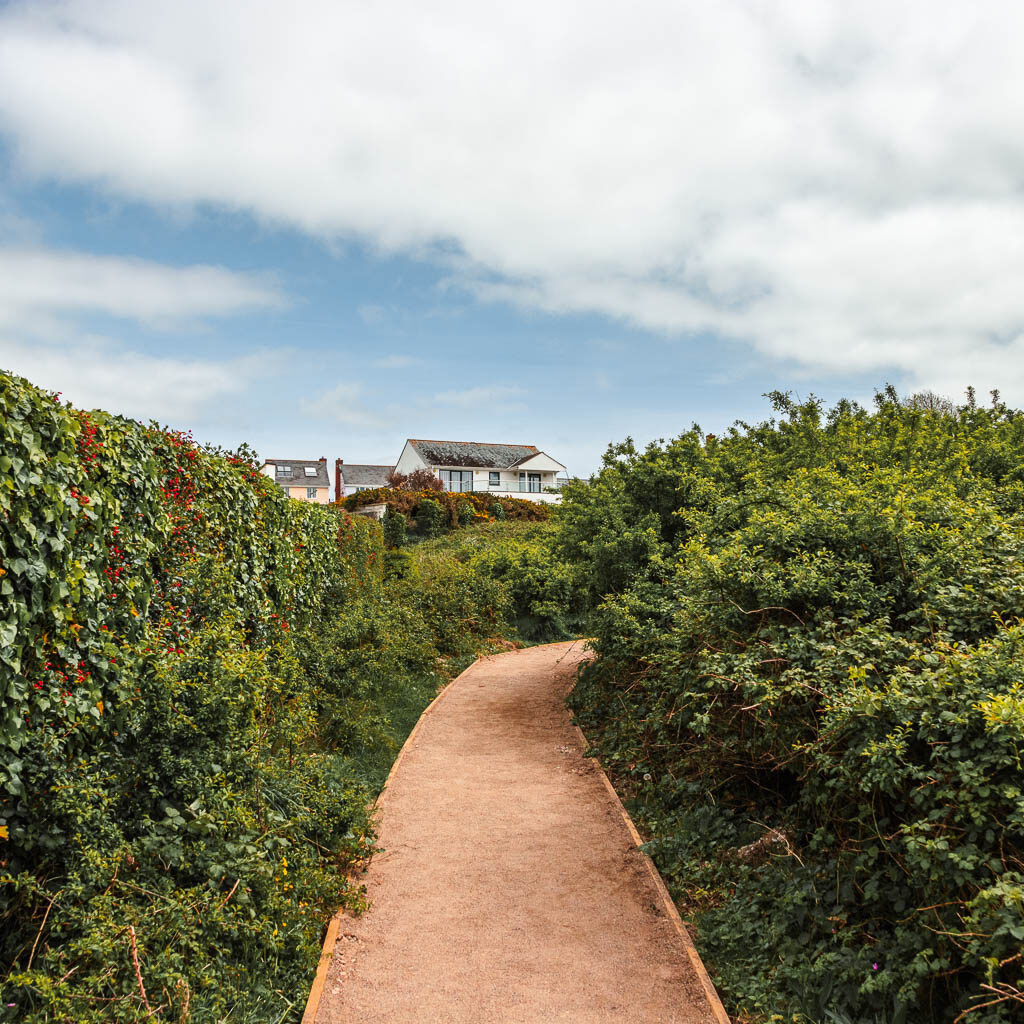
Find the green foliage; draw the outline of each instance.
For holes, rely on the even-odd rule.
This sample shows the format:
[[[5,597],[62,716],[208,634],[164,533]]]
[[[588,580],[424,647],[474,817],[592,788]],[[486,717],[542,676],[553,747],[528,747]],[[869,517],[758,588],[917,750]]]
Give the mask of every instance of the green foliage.
[[[418,491],[398,488],[380,488],[359,492],[346,498],[341,504],[350,512],[371,504],[386,504],[390,512],[403,514],[414,526],[419,516],[419,505],[424,501],[436,502],[443,510],[442,522],[452,529],[496,519],[505,519],[523,522],[545,522],[551,514],[551,506],[529,500],[506,497],[495,497],[485,492],[453,492],[430,489]]]
[[[386,552],[378,524],[343,511],[292,501],[258,471],[250,453],[202,451],[187,436],[108,415],[76,411],[17,378],[0,376],[0,807],[0,1002],[9,1018],[68,1022],[166,1020],[297,1021],[317,961],[324,922],[341,904],[358,910],[364,897],[348,873],[373,847],[367,806],[409,728],[443,682],[504,628],[502,594],[456,575],[420,580],[401,552]]]
[[[491,522],[417,548],[416,556],[434,567],[430,571],[436,575],[438,563],[450,558],[465,566],[477,579],[498,584],[506,602],[507,616],[514,625],[517,637],[529,643],[551,642],[579,636],[584,628],[586,613],[585,594],[580,583],[581,569],[559,557],[554,548],[559,534],[555,523]]]
[[[396,549],[401,547],[405,543],[407,525],[405,516],[389,507],[385,511],[382,523],[384,537],[387,547]]]
[[[444,520],[444,511],[440,503],[435,498],[423,498],[417,506],[416,515],[418,527],[426,537],[436,537],[442,532]]]
[[[903,406],[888,390],[872,414],[847,402],[826,413],[818,404],[773,396],[781,419],[714,438],[694,430],[666,444],[614,446],[594,482],[567,488],[557,551],[577,561],[595,601],[596,658],[572,696],[575,711],[634,801],[660,868],[699,925],[701,948],[732,1006],[750,1016],[802,1014],[804,1020],[951,1022],[969,1008],[971,1024],[1009,1021],[1020,1004],[1024,919],[1024,814],[1020,754],[1024,741],[1024,698],[1019,667],[1024,655],[1023,416],[996,402],[988,410],[969,404],[952,415]]]

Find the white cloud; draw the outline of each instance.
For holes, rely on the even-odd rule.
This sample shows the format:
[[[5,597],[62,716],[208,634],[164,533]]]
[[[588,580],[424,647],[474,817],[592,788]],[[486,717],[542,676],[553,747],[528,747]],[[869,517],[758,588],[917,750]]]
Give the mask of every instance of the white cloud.
[[[344,426],[366,428],[383,425],[386,421],[383,417],[366,406],[364,399],[369,390],[357,382],[344,382],[325,390],[313,397],[305,397],[300,400],[299,407],[303,414],[316,420],[339,424]]]
[[[366,4],[100,0],[33,1],[10,5],[0,17],[0,122],[24,171],[60,180],[95,182],[117,194],[162,204],[215,203],[331,239],[351,237],[449,262],[457,284],[481,296],[554,311],[597,311],[670,333],[712,332],[749,341],[765,353],[816,370],[900,371],[922,384],[989,374],[1024,398],[1020,337],[1024,331],[1024,229],[1022,104],[1024,8],[1010,3],[845,0],[802,2],[640,0],[630,7],[574,2],[493,6],[465,2]]]
[[[45,346],[12,340],[0,334],[0,368],[22,375],[38,386],[60,392],[80,409],[100,408],[148,422],[151,418],[176,427],[186,426],[226,397],[238,395],[255,382],[280,369],[279,357],[264,352],[234,359],[210,360],[143,353],[110,339],[85,335]]]
[[[19,248],[0,248],[0,327],[28,324],[40,316],[71,314],[102,314],[153,325],[169,324],[199,318],[230,315],[286,305],[285,297],[269,279],[235,273],[219,267],[201,265],[174,267],[149,261],[51,249]]]
[[[285,305],[285,297],[269,282],[216,267],[196,266],[179,268],[146,261],[36,248],[0,248],[0,367],[31,379],[35,384],[59,391],[82,408],[98,407],[144,419],[186,422],[227,396],[243,392],[254,380],[276,373],[278,356],[261,352],[238,358],[207,359],[172,353],[175,343],[168,339],[161,352],[142,351],[123,340],[99,335],[89,326],[89,318],[99,315],[151,327],[175,328],[179,332],[210,317],[221,317]]]

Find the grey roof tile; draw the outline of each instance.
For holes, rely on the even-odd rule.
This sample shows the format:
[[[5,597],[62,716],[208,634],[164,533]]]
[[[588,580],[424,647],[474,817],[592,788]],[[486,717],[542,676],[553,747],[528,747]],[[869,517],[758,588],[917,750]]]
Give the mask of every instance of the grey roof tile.
[[[535,446],[527,445],[409,439],[410,443],[428,466],[451,466],[496,469],[507,468],[522,459],[537,454],[538,450]]]
[[[301,486],[312,487],[331,487],[327,469],[326,461],[310,460],[266,459],[263,464],[275,466],[274,480],[282,486],[295,487]],[[286,475],[281,475],[276,471],[279,466],[286,466],[290,468],[290,472]],[[316,469],[316,474],[311,476],[306,475],[305,471],[307,467]]]
[[[358,486],[381,487],[387,486],[386,476],[395,468],[390,465],[360,464],[351,464],[343,463],[340,467],[343,483],[349,486]]]

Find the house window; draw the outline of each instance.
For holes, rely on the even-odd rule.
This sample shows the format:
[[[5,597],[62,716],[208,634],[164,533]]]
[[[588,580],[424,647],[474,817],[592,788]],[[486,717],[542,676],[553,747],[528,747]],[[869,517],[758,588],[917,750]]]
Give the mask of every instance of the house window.
[[[538,472],[520,472],[520,491],[526,491],[538,494],[541,490],[541,474]]]
[[[316,500],[318,491],[318,489],[314,487],[309,487],[311,488],[307,488],[307,500]]]
[[[307,477],[313,477],[317,476],[318,471],[316,467],[306,466],[308,467],[304,467],[304,475]]]
[[[490,471],[488,475],[489,479],[489,488],[500,488],[500,471]]]
[[[438,475],[442,481],[443,489],[447,491],[464,492],[471,492],[473,488],[473,472],[468,470],[439,470]]]
[[[278,464],[275,468],[276,475],[290,477],[292,472],[291,465],[286,465]]]

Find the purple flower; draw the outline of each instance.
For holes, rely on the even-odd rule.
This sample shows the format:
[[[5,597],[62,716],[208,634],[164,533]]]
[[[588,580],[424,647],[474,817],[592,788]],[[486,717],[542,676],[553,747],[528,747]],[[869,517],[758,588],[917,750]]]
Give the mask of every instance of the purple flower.
[[[875,971],[879,970],[879,964],[875,961],[872,965],[872,969]]]

